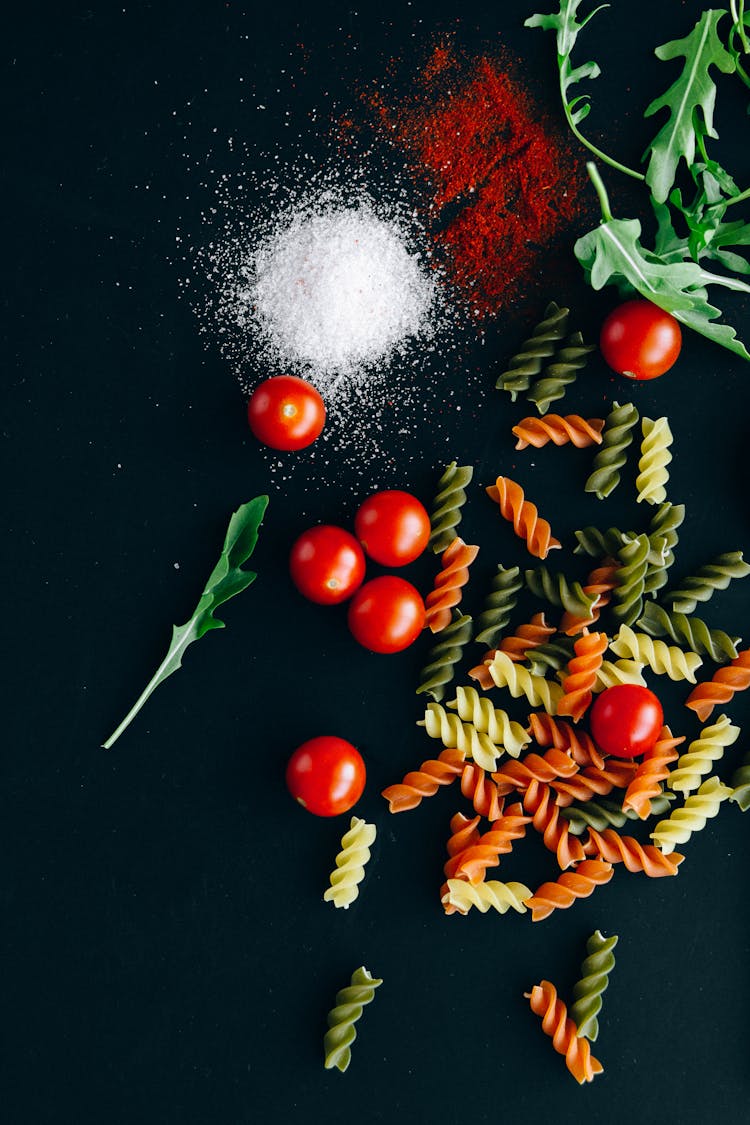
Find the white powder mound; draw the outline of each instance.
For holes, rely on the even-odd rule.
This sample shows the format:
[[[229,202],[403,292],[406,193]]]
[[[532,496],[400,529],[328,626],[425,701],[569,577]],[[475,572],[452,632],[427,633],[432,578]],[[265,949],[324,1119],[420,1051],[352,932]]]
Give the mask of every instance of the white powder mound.
[[[438,292],[435,274],[410,247],[408,238],[397,219],[380,217],[370,202],[360,198],[352,206],[324,197],[278,218],[275,227],[257,243],[239,273],[235,295],[238,324],[255,336],[255,347],[278,367],[309,377],[324,390],[342,378],[351,378],[376,365],[386,365],[410,341],[432,337]]]

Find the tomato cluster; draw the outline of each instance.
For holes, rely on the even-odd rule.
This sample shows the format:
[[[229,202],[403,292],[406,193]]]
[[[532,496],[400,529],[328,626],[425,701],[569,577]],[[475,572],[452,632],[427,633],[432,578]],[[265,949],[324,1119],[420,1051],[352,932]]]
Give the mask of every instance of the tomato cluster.
[[[385,575],[363,583],[366,567],[365,556],[384,566],[401,567],[419,558],[427,545],[430,532],[429,514],[419,500],[409,493],[401,490],[386,490],[375,493],[364,501],[354,517],[354,535],[339,526],[322,525],[307,529],[295,542],[290,553],[290,574],[297,589],[308,599],[319,604],[331,605],[352,599],[348,613],[348,626],[355,639],[367,649],[380,653],[393,653],[403,650],[415,641],[424,627],[425,609],[422,597],[412,584],[399,576]]]

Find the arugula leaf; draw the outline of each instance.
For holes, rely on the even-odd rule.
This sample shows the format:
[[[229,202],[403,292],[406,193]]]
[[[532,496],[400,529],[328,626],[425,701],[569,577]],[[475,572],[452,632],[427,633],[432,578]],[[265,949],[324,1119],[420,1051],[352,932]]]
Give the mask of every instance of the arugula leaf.
[[[231,516],[220,557],[209,577],[193,614],[186,624],[173,627],[171,643],[164,659],[138,700],[103,746],[108,749],[112,746],[140,710],[157,686],[181,666],[183,655],[188,646],[211,630],[225,627],[225,622],[215,616],[216,609],[249,586],[257,576],[255,572],[242,569],[242,565],[249,559],[257,543],[259,529],[268,503],[268,497],[262,494],[242,506]]]
[[[722,312],[708,301],[706,286],[713,284],[750,294],[750,285],[740,280],[709,272],[693,261],[666,260],[640,245],[641,225],[637,219],[619,220],[612,216],[605,190],[596,168],[590,164],[588,170],[601,202],[603,219],[599,226],[575,242],[574,253],[583,267],[589,282],[596,291],[612,283],[626,292],[633,290],[672,314],[682,323],[745,359],[750,360],[750,355],[730,325],[714,323]],[[669,235],[665,225],[661,230],[662,248],[669,245]]]
[[[649,117],[666,107],[670,116],[649,146],[651,154],[646,175],[646,180],[657,202],[664,203],[674,183],[679,161],[684,158],[689,167],[695,159],[696,128],[715,139],[713,116],[716,94],[715,84],[709,73],[710,66],[715,66],[724,73],[732,73],[736,66],[735,60],[725,47],[718,34],[717,25],[726,12],[719,10],[705,10],[688,37],[678,40],[673,40],[657,48],[655,54],[662,61],[683,57],[685,61],[682,73],[663,95],[651,102],[644,112],[644,116]]]
[[[582,0],[560,0],[557,13],[543,14],[537,13],[525,20],[524,27],[555,31],[556,35],[560,92],[564,111],[569,126],[578,140],[600,159],[611,166],[635,178],[643,180],[642,174],[620,163],[603,152],[580,133],[578,126],[588,115],[591,107],[588,94],[582,93],[569,97],[569,91],[583,79],[596,79],[602,71],[596,62],[590,61],[574,67],[571,61],[572,52],[579,34],[592,18],[610,4],[601,4],[580,22],[576,18]]]

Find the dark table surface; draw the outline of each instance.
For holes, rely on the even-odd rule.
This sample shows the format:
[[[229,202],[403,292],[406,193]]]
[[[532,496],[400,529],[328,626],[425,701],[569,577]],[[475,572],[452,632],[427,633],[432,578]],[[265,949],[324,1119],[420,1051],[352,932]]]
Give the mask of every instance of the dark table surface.
[[[412,690],[429,642],[387,659],[354,647],[341,610],[325,612],[299,599],[287,578],[286,557],[292,538],[313,521],[346,522],[371,487],[407,487],[429,502],[438,472],[451,459],[475,465],[477,485],[517,468],[568,538],[580,523],[626,520],[625,501],[614,497],[605,514],[581,489],[586,471],[570,450],[520,463],[507,432],[521,412],[491,390],[492,370],[512,353],[552,295],[570,305],[583,332],[593,338],[614,297],[587,291],[574,265],[551,277],[543,255],[526,294],[508,302],[480,342],[467,335],[461,362],[446,356],[441,395],[455,407],[450,426],[431,426],[417,395],[392,453],[355,476],[349,457],[303,455],[282,473],[246,431],[243,395],[211,332],[182,295],[192,252],[211,232],[202,219],[219,180],[316,141],[310,113],[325,122],[393,58],[417,58],[438,30],[451,28],[469,53],[506,45],[545,111],[560,119],[552,38],[521,29],[534,4],[365,3],[361,5],[121,3],[16,6],[5,18],[2,54],[6,88],[3,468],[6,694],[2,763],[2,1100],[8,1125],[278,1121],[747,1121],[749,941],[745,867],[750,820],[730,805],[683,849],[687,857],[676,879],[651,880],[623,873],[592,897],[538,925],[514,914],[445,918],[438,897],[449,819],[462,800],[445,792],[407,816],[391,817],[378,793],[435,749],[415,723],[422,709]],[[720,551],[748,548],[747,454],[750,372],[742,361],[690,334],[674,372],[652,384],[624,387],[596,358],[565,404],[590,415],[629,395],[651,417],[668,414],[675,437],[670,496],[688,506],[677,567],[684,576]],[[689,31],[701,6],[618,3],[592,23],[583,55],[604,63],[589,128],[635,162],[654,130],[639,114],[665,84],[651,48]],[[357,742],[368,763],[368,787],[356,811],[377,824],[379,835],[359,901],[345,913],[321,901],[345,820],[317,820],[295,806],[284,789],[284,763],[294,745],[327,730]],[[217,554],[229,512],[260,491],[271,500],[256,557],[258,583],[225,609],[228,628],[196,645],[111,752],[99,748],[162,656],[172,622],[186,619]],[[530,1012],[522,993],[544,976],[570,991],[590,932],[597,927],[620,938],[596,1050],[606,1070],[591,1087],[578,1089]],[[363,1019],[347,1074],[322,1069],[322,1037],[333,996],[360,963],[385,981]],[[482,543],[474,601],[499,560],[524,561],[476,491],[461,527],[467,541]],[[718,114],[725,162],[747,180],[750,173],[743,102],[734,85]],[[750,583],[736,583],[716,601],[716,623],[747,636]],[[532,882],[552,874],[542,850],[530,841],[504,876]],[[678,690],[664,690],[674,722],[695,738]],[[632,214],[632,188],[612,182],[613,202]],[[742,336],[750,336],[747,303],[731,306]],[[425,558],[410,571],[426,587],[434,564]],[[742,725],[748,700],[739,696],[730,713]]]

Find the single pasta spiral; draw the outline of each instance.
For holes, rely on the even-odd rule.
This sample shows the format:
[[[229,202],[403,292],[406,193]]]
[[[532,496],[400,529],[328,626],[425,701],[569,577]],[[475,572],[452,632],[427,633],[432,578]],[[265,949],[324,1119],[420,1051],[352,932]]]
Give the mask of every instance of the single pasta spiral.
[[[636,661],[624,659],[619,659],[614,662],[603,660],[596,674],[594,691],[599,692],[619,684],[636,684],[644,686],[646,682],[642,674],[643,664]]]
[[[552,604],[577,615],[584,616],[590,615],[597,595],[586,595],[578,582],[570,582],[563,574],[550,572],[546,567],[525,570],[526,585],[536,597],[543,598]]]
[[[617,935],[606,937],[597,929],[587,941],[586,949],[587,955],[581,966],[581,976],[573,989],[573,1002],[569,1011],[570,1017],[577,1026],[577,1035],[593,1042],[598,1038],[598,1018],[602,1005],[602,994],[607,988],[610,975],[615,966],[615,959],[613,951],[618,941]]]
[[[550,783],[557,793],[558,805],[569,805],[573,800],[586,801],[594,794],[605,797],[614,788],[626,787],[635,772],[635,763],[628,760],[611,758],[606,760],[601,768],[587,767],[568,779],[558,779]]]
[[[552,402],[558,400],[564,396],[567,386],[575,381],[579,372],[585,365],[588,355],[594,350],[594,346],[586,344],[580,332],[574,332],[569,335],[563,347],[556,352],[552,362],[546,366],[540,378],[534,382],[527,394],[527,399],[535,404],[540,414],[545,414]]]
[[[532,416],[523,419],[511,429],[518,439],[515,449],[521,450],[531,446],[539,449],[552,441],[557,447],[570,443],[579,448],[601,443],[601,433],[605,420],[594,418],[588,420],[576,414],[566,415],[549,414],[541,418]]]
[[[617,555],[620,566],[616,574],[617,584],[613,592],[613,614],[621,623],[632,625],[642,613],[643,605],[644,585],[650,547],[648,536],[641,534],[621,547]]]
[[[514,663],[508,655],[498,650],[489,667],[494,684],[498,687],[506,687],[514,698],[525,696],[533,707],[543,706],[548,713],[555,714],[557,702],[562,694],[562,688],[557,684],[548,681],[538,676],[534,676],[521,666]]]
[[[623,801],[623,810],[633,810],[640,819],[646,819],[653,811],[653,802],[661,793],[661,782],[665,781],[669,775],[670,764],[678,758],[677,746],[685,741],[685,736],[673,737],[669,726],[664,726],[657,741],[652,748],[644,753],[628,786]]]
[[[569,826],[566,820],[560,816],[560,807],[556,804],[554,795],[548,784],[532,780],[523,794],[523,806],[527,813],[531,814],[533,827],[541,834],[546,847],[556,855],[560,868],[564,870],[574,864],[584,860],[585,854],[581,841],[570,834]]]
[[[341,849],[336,858],[336,868],[330,875],[330,887],[324,892],[324,901],[332,901],[335,907],[347,909],[358,896],[359,886],[364,877],[364,869],[371,856],[370,849],[376,838],[376,827],[353,815],[350,822],[350,827],[341,840]]]
[[[558,306],[554,301],[549,303],[545,311],[544,318],[533,330],[529,338],[525,340],[518,352],[514,354],[509,363],[508,369],[499,375],[496,382],[496,388],[508,392],[514,402],[520,392],[528,390],[532,379],[540,373],[545,361],[554,355],[566,332],[569,313],[569,309]]]
[[[643,436],[636,487],[638,491],[637,500],[655,504],[663,503],[666,498],[666,484],[669,478],[667,466],[672,460],[670,448],[673,438],[666,416],[654,420],[644,417],[642,421],[642,432]]]
[[[501,816],[493,822],[489,830],[481,835],[478,840],[465,848],[460,855],[456,871],[456,877],[468,879],[473,885],[484,880],[487,868],[495,866],[500,862],[500,856],[511,851],[516,840],[523,838],[531,818],[524,815],[521,805],[516,803],[503,810]]]
[[[434,634],[443,630],[451,623],[451,609],[460,603],[463,589],[469,578],[469,567],[474,561],[480,549],[476,546],[468,546],[461,538],[455,538],[443,553],[441,559],[441,569],[435,578],[434,587],[428,594],[425,603],[425,624]]]
[[[527,901],[527,906],[532,910],[532,922],[546,919],[555,909],[570,907],[577,899],[590,896],[598,886],[608,883],[614,874],[612,864],[598,860],[583,860],[575,870],[562,872],[556,881],[543,883],[540,887]]]
[[[501,795],[517,790],[523,791],[535,780],[546,784],[560,777],[569,777],[578,772],[579,767],[570,755],[564,751],[552,747],[542,755],[527,753],[522,760],[503,763],[492,775]]]
[[[350,985],[336,993],[335,1006],[327,1015],[328,1029],[324,1038],[324,1065],[327,1070],[336,1067],[341,1072],[346,1071],[351,1060],[351,1046],[357,1034],[354,1024],[362,1017],[363,1008],[373,1000],[376,988],[383,984],[382,979],[372,977],[368,970],[363,966],[353,972]]]
[[[647,602],[637,623],[641,629],[653,636],[667,636],[679,643],[687,645],[694,652],[707,655],[716,663],[722,663],[735,658],[738,654],[737,646],[740,638],[732,638],[721,630],[711,629],[700,619],[677,612],[670,612],[662,606]]]
[[[594,493],[600,501],[607,497],[620,482],[620,471],[627,461],[627,450],[633,439],[632,431],[639,418],[638,411],[632,403],[627,403],[622,406],[615,402],[612,410],[606,418],[601,445],[593,461],[594,469],[585,484],[585,491]]]
[[[594,526],[588,526],[574,532],[577,543],[574,549],[575,554],[585,554],[593,558],[614,556],[617,552],[632,535],[627,535],[619,529],[614,527],[604,530],[598,528]]]
[[[523,489],[510,478],[499,476],[494,484],[486,489],[488,496],[499,505],[501,516],[513,524],[515,533],[526,542],[529,552],[536,557],[543,559],[547,557],[549,550],[561,546],[560,542],[552,537],[550,524],[538,515],[538,511],[535,505],[525,499]]]
[[[717,705],[728,703],[736,692],[747,690],[750,685],[750,648],[740,652],[730,664],[717,670],[709,681],[699,683],[686,699],[686,706],[694,711],[702,723],[710,716]]]
[[[389,802],[389,812],[396,813],[408,810],[418,806],[423,798],[434,795],[440,787],[450,784],[462,773],[465,761],[465,755],[460,749],[450,748],[442,751],[436,759],[430,759],[422,763],[419,771],[412,771],[406,774],[402,782],[389,786],[382,791],[382,796]]]
[[[686,680],[695,684],[695,673],[702,663],[701,657],[692,652],[686,652],[675,646],[669,646],[665,642],[653,639],[646,634],[634,632],[628,625],[623,624],[610,647],[617,656],[630,659],[647,665],[658,674],[665,674],[672,680]]]
[[[634,820],[638,817],[632,808],[625,809],[616,802],[604,799],[596,801],[590,799],[580,804],[574,803],[563,808],[560,814],[569,822],[571,834],[581,835],[591,828],[601,832],[608,828],[621,828],[630,820]],[[669,810],[671,802],[676,798],[673,793],[661,793],[650,802],[651,814],[660,815]]]
[[[559,750],[569,751],[574,761],[581,767],[592,766],[601,769],[604,764],[604,759],[588,733],[576,730],[569,722],[557,720],[548,714],[541,712],[535,712],[529,715],[529,732],[533,740],[542,748],[553,746]]]
[[[731,724],[727,716],[721,715],[715,723],[703,729],[699,738],[690,743],[685,753],[680,756],[676,766],[670,775],[668,783],[671,791],[686,793],[698,788],[702,776],[710,772],[714,766],[723,756],[725,748],[735,743],[740,733],[740,728]]]
[[[463,755],[476,761],[483,769],[492,770],[496,767],[498,757],[503,753],[503,747],[496,745],[488,735],[479,731],[470,723],[464,722],[455,714],[447,712],[439,703],[429,703],[426,708],[424,719],[417,724],[425,727],[428,736],[441,740],[446,748],[457,747]]]
[[[669,569],[674,561],[674,548],[678,542],[677,528],[681,527],[685,517],[685,506],[668,502],[658,504],[649,525],[649,538],[652,544],[656,542],[663,544],[663,556],[661,560],[649,560],[644,586],[644,593],[654,594],[666,584]]]
[[[697,792],[687,797],[684,806],[673,810],[668,818],[658,823],[650,835],[656,846],[667,852],[677,844],[682,844],[688,841],[693,833],[704,828],[707,820],[718,815],[721,803],[732,795],[732,788],[723,784],[718,776],[714,775],[702,783]]]
[[[473,907],[484,913],[492,908],[503,915],[510,909],[523,914],[526,910],[525,903],[531,894],[530,888],[519,882],[511,881],[506,883],[494,880],[489,880],[474,884],[462,879],[448,879],[447,884],[447,891],[442,898],[443,905],[453,907],[456,912],[465,915]]]
[[[450,824],[451,835],[447,843],[447,851],[449,857],[444,866],[444,873],[447,878],[455,877],[457,869],[460,863],[464,851],[478,842],[481,836],[478,826],[482,817],[478,815],[470,818],[459,812],[452,817]]]
[[[746,812],[750,807],[750,754],[745,754],[742,762],[732,776],[731,780],[732,792],[729,799],[738,805],[742,812]]]
[[[572,638],[562,636],[553,639],[534,648],[527,656],[525,665],[532,674],[547,677],[551,671],[557,672],[565,666],[574,655],[574,642]]]
[[[429,652],[428,662],[422,670],[419,684],[416,690],[416,694],[428,694],[438,703],[444,696],[446,688],[452,681],[455,667],[460,660],[464,648],[471,638],[473,625],[471,616],[455,613],[452,621],[441,631],[439,639]]]
[[[493,743],[503,747],[510,756],[517,758],[531,738],[521,724],[510,719],[507,713],[501,709],[495,708],[488,698],[480,695],[474,688],[459,686],[456,690],[456,698],[448,703],[449,707],[456,708],[459,718],[463,721],[470,723],[478,732],[486,734]]]
[[[585,848],[586,853],[613,864],[621,861],[629,872],[642,872],[652,878],[676,875],[679,865],[685,857],[676,852],[666,855],[655,846],[646,844],[642,845],[633,836],[621,836],[613,829],[606,829],[600,832],[590,827]]]
[[[530,622],[517,627],[515,633],[504,637],[500,643],[499,650],[505,652],[515,662],[521,662],[529,650],[542,644],[555,632],[555,628],[546,624],[544,613],[537,613],[532,617]],[[484,655],[482,663],[471,669],[468,674],[486,691],[495,686],[488,667],[498,649],[493,649]]]
[[[676,612],[686,614],[692,614],[698,603],[708,601],[716,590],[725,590],[733,579],[746,577],[750,572],[750,565],[745,562],[741,551],[723,553],[698,570],[696,574],[685,579],[678,588],[664,595],[662,600]]]
[[[467,498],[465,490],[473,478],[473,466],[458,466],[454,460],[446,468],[439,480],[437,493],[433,501],[430,518],[431,528],[429,544],[435,554],[443,554],[455,537],[455,530],[462,519],[462,510]]]
[[[477,627],[476,640],[486,645],[496,645],[509,622],[517,600],[518,593],[523,586],[519,567],[506,568],[499,566],[493,580],[491,590],[485,601],[482,611],[477,619]]]
[[[503,804],[496,785],[490,776],[477,763],[467,762],[462,772],[460,785],[462,794],[470,800],[476,813],[492,821],[498,818],[501,814]]]
[[[550,981],[543,980],[524,996],[529,1000],[532,1011],[542,1019],[542,1030],[551,1038],[554,1049],[565,1058],[567,1068],[579,1084],[593,1081],[595,1075],[604,1071],[601,1062],[592,1055],[589,1040],[581,1035],[576,1024],[568,1014],[566,1006],[559,998],[554,985]]]
[[[570,716],[575,723],[582,718],[591,703],[598,670],[601,666],[603,654],[608,645],[608,639],[605,633],[589,633],[585,631],[574,644],[575,655],[569,662],[562,681],[563,695],[557,703],[557,714]]]

